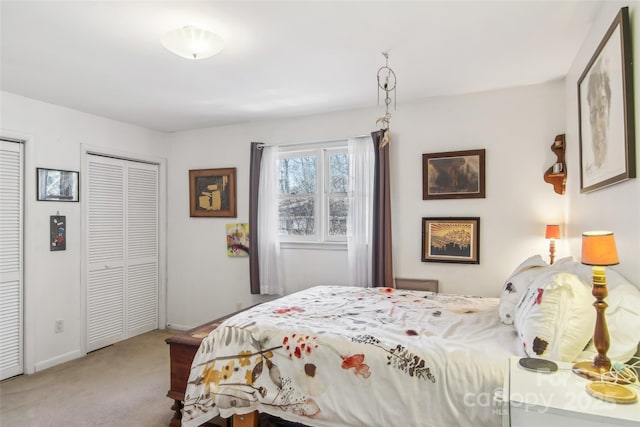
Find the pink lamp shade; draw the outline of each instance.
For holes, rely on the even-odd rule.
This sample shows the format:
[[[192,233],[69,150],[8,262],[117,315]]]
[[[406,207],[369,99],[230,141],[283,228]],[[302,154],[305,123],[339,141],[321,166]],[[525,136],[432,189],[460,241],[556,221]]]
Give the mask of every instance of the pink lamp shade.
[[[619,263],[617,251],[613,232],[607,231],[591,231],[582,233],[582,264],[600,266],[615,265]]]
[[[545,238],[546,239],[559,239],[560,237],[560,226],[558,225],[546,225]]]

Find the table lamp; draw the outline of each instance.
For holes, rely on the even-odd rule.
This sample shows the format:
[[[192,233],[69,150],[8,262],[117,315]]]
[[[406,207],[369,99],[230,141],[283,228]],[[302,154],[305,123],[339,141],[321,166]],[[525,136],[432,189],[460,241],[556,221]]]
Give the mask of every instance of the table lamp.
[[[594,345],[598,353],[592,361],[583,361],[575,363],[572,368],[573,372],[583,377],[593,380],[612,380],[608,374],[611,368],[611,363],[606,354],[610,345],[609,335],[605,317],[605,311],[608,305],[604,300],[608,294],[606,285],[605,266],[618,264],[619,262],[613,233],[608,231],[590,231],[582,234],[582,264],[592,265],[592,294],[596,300],[593,305],[596,311],[596,321],[593,339]]]
[[[546,225],[545,238],[550,240],[549,252],[550,258],[550,264],[554,264],[555,254],[555,240],[560,238],[560,225]]]

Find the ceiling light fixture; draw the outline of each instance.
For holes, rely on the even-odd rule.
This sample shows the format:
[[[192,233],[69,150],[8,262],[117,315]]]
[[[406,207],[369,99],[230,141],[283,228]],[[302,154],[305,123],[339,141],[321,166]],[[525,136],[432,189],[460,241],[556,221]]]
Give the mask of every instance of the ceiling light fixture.
[[[171,52],[184,58],[191,59],[204,59],[213,56],[221,51],[224,46],[224,39],[219,35],[203,29],[191,26],[186,26],[171,31],[165,34],[161,40],[162,45]]]

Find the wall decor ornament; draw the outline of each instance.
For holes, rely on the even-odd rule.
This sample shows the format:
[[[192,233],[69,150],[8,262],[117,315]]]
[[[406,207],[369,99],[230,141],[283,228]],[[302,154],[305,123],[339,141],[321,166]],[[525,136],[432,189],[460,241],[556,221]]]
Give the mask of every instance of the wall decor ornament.
[[[396,106],[396,73],[388,66],[389,52],[382,52],[382,54],[385,58],[385,65],[379,68],[377,73],[378,93],[378,106],[380,99],[380,90],[384,91],[385,97],[384,101],[385,103],[385,115],[377,119],[376,125],[380,125],[382,129],[386,130],[381,146],[381,149],[390,142],[390,128],[389,130],[391,115],[389,112],[389,107],[391,103],[391,98],[390,94],[393,93],[394,97],[394,110]]]
[[[189,170],[190,214],[191,217],[236,217],[236,168],[221,168],[219,169],[205,169]]]
[[[636,176],[635,153],[634,100],[631,37],[628,7],[620,10],[583,72],[578,81],[578,98],[580,145],[580,164],[581,192],[585,193],[621,182]]]
[[[460,263],[469,264],[479,264],[480,260],[479,250],[480,246],[480,217],[437,217],[430,218],[424,217],[422,221],[422,262]]]
[[[485,149],[458,151],[423,154],[423,200],[475,198],[485,198]]]
[[[72,171],[42,168],[37,168],[36,172],[37,186],[37,201],[44,201],[79,202],[79,172]]]
[[[61,251],[66,250],[66,216],[56,215],[50,217],[50,251]]]

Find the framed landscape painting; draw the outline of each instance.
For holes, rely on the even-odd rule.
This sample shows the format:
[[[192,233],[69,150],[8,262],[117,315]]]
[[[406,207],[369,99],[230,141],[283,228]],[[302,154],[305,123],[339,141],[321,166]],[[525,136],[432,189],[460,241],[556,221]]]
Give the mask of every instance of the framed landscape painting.
[[[485,149],[423,154],[423,200],[444,199],[485,198]]]
[[[422,218],[422,262],[462,263],[469,264],[479,264],[480,259],[479,252],[479,235],[480,217],[448,217],[446,218]]]

